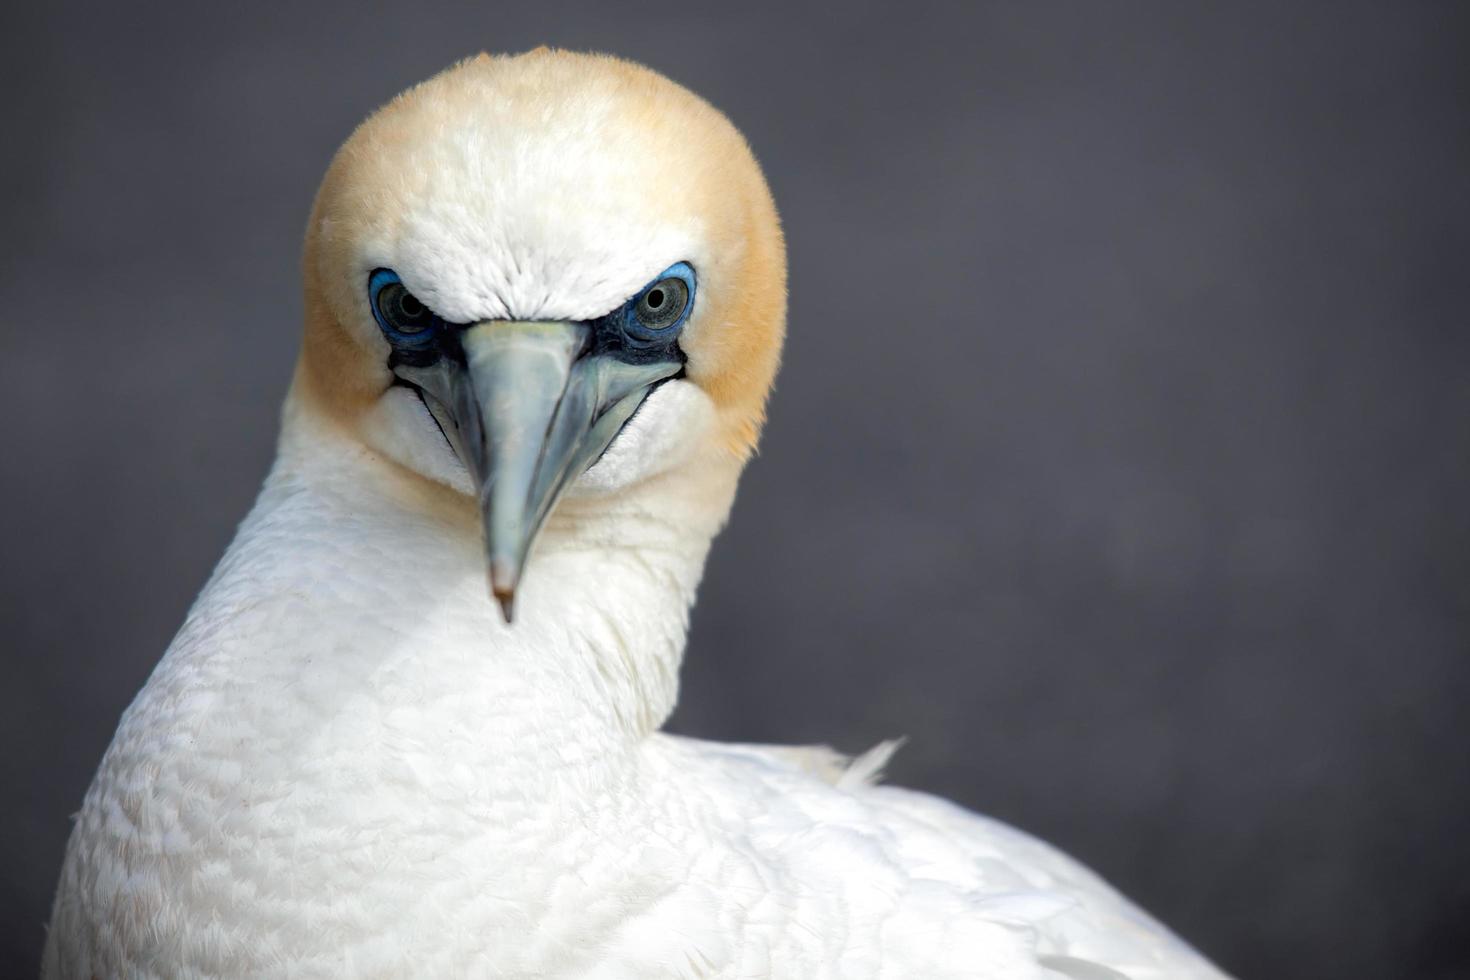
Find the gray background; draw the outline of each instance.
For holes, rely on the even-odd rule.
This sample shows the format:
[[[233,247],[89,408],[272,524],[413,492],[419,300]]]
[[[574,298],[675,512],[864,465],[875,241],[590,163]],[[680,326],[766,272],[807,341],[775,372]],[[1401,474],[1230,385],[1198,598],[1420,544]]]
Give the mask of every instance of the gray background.
[[[1470,227],[1470,95],[1464,5],[1107,5],[833,6],[340,3],[267,11],[181,1],[157,6],[12,4],[6,15],[1,397],[4,412],[1,772],[0,957],[21,977],[33,972],[68,821],[113,728],[247,508],[266,467],[299,328],[298,240],[315,184],[335,147],[371,108],[462,54],[551,44],[613,51],[652,64],[725,108],[756,146],[782,207],[792,251],[791,339],[767,438],[713,559],[696,615],[677,729],[723,738],[863,746],[906,732],[892,776],[1012,821],[1073,851],[1242,977],[1451,977],[1470,971],[1465,700],[1470,686],[1470,343],[1466,329]]]

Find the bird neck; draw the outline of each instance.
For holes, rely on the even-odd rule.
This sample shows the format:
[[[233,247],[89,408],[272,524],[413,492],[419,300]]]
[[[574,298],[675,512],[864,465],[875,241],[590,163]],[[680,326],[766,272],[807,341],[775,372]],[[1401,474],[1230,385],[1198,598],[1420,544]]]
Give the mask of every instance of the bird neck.
[[[515,623],[507,626],[489,595],[479,528],[471,501],[387,462],[337,425],[288,406],[278,458],[257,503],[190,617],[213,624],[242,617],[250,622],[248,655],[234,654],[235,644],[213,643],[211,657],[234,657],[226,669],[234,684],[290,700],[275,717],[260,721],[286,742],[324,746],[323,733],[338,730],[360,739],[368,717],[392,722],[394,748],[422,749],[444,773],[459,765],[482,774],[515,771],[519,784],[598,764],[660,726],[674,706],[690,608],[712,535],[718,530],[733,490],[698,468],[611,494],[564,500],[536,543],[517,599]]]

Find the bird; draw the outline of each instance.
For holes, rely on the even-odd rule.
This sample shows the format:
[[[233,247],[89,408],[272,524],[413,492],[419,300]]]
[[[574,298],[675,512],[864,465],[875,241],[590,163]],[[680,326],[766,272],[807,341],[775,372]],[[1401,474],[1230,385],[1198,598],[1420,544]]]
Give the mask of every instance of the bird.
[[[1225,973],[1077,861],[1025,833],[937,797],[880,782],[892,742],[851,759],[825,747],[724,744],[666,733],[697,585],[761,432],[786,330],[787,270],[783,231],[768,184],[745,137],[710,103],[652,70],[613,56],[544,49],[461,60],[369,115],[333,156],[311,210],[302,257],[304,332],[281,419],[276,457],[254,505],[140,693],[124,713],[72,827],[45,941],[44,977],[1005,978],[1009,980],[1201,980]]]

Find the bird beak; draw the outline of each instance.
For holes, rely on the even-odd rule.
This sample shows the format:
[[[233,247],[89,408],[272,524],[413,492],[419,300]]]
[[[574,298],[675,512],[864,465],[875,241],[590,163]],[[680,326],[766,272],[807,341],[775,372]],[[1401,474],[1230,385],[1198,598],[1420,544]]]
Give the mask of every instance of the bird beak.
[[[633,364],[592,350],[592,327],[582,323],[553,321],[530,322],[485,321],[463,328],[441,348],[441,355],[429,365],[394,364],[393,372],[416,387],[476,483],[481,510],[490,586],[508,624],[512,620],[515,594],[531,544],[563,491],[598,459],[655,384],[680,372],[682,363],[666,358]]]

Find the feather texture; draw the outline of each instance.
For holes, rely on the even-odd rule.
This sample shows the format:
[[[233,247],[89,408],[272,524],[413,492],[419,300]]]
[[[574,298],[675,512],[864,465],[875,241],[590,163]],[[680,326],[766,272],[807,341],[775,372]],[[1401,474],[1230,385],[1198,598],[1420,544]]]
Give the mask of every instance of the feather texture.
[[[1203,978],[1221,974],[1074,861],[1025,835],[928,795],[870,784],[894,746],[888,742],[850,763],[828,749],[713,744],[654,732],[672,702],[676,665],[707,539],[648,516],[671,509],[633,502],[599,524],[566,520],[549,528],[514,631],[500,624],[486,595],[475,539],[416,506],[377,458],[311,420],[290,412],[281,457],[256,506],[162,662],[126,715],[87,798],[68,849],[46,953],[47,977],[178,976],[828,977]]]

